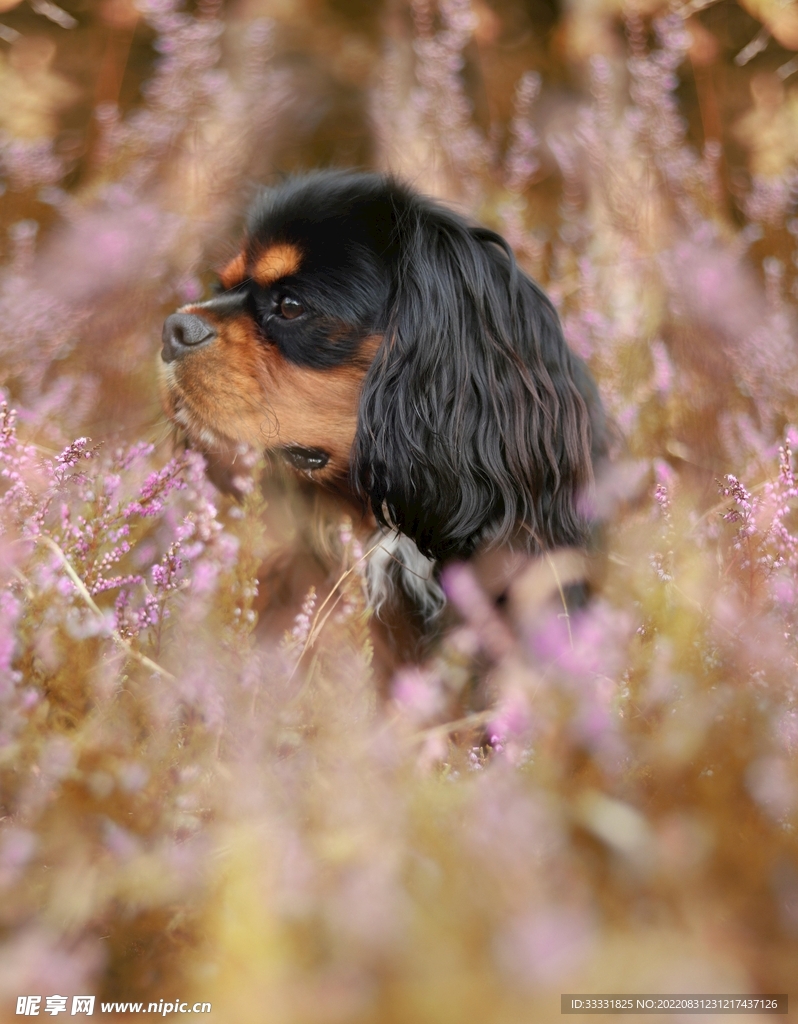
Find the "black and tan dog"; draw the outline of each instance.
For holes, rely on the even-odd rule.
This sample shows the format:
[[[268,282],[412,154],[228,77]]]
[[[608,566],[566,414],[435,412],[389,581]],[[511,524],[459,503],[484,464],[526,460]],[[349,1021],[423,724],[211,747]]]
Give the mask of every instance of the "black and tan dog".
[[[587,533],[579,501],[604,450],[604,419],[596,389],[582,361],[567,348],[555,310],[539,286],[519,269],[505,240],[493,231],[477,226],[392,179],[372,174],[321,172],[299,177],[262,194],[250,211],[242,251],[220,272],[221,292],[209,301],[189,304],[167,319],[163,330],[162,375],[166,412],[199,450],[222,452],[240,443],[279,454],[306,477],[347,496],[385,536],[390,557],[371,573],[378,594],[380,571],[397,562],[409,568],[404,585],[435,610],[435,574],[422,567],[471,556],[483,546],[510,544],[531,554],[555,547],[583,545]],[[412,581],[421,575],[430,578],[424,589]]]

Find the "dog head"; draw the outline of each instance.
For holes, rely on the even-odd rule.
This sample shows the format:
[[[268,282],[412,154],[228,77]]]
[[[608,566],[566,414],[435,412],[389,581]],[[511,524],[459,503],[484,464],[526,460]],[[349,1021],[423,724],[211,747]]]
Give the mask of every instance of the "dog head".
[[[411,537],[424,554],[437,559],[467,556],[484,540],[499,541],[524,534],[531,548],[580,543],[585,537],[577,502],[603,444],[602,409],[589,373],[565,345],[554,308],[538,286],[518,269],[506,241],[392,180],[378,175],[327,172],[303,176],[262,194],[250,211],[243,249],[220,271],[221,292],[209,301],[187,305],[166,320],[163,336],[162,379],[165,409],[196,447],[209,452],[242,443],[281,454],[290,465],[324,485],[345,490],[362,501],[379,523]]]

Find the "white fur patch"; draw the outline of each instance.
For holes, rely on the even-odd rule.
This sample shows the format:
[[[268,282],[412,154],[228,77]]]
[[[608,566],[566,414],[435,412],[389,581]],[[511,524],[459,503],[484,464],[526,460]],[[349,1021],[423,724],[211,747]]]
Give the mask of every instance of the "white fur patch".
[[[434,574],[435,562],[422,554],[410,538],[397,532],[387,533],[380,531],[369,540],[368,548],[377,545],[368,559],[366,577],[370,602],[376,613],[391,598],[393,590],[398,584],[413,602],[427,621],[432,620],[439,614],[445,603],[445,595]]]

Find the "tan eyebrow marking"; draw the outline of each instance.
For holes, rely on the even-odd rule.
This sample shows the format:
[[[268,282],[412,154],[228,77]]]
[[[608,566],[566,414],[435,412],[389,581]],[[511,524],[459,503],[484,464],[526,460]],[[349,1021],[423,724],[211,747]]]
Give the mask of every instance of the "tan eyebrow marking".
[[[258,258],[253,270],[252,275],[257,284],[263,287],[268,287],[280,278],[296,273],[299,269],[301,261],[301,255],[296,246],[288,243],[278,243],[271,246]]]
[[[238,284],[242,283],[246,277],[246,261],[243,253],[239,253],[219,271],[219,278],[224,288],[231,288]]]

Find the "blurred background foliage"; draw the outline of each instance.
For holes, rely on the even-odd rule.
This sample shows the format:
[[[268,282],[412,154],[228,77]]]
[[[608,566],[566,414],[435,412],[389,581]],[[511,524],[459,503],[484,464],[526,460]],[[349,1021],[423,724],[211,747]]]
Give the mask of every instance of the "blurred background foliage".
[[[655,1],[438,0],[207,0],[182,7],[169,0],[0,0],[0,248],[0,375],[8,398],[0,422],[0,1019],[14,1019],[17,996],[96,993],[98,1000],[211,1000],[213,1021],[261,1023],[544,1021],[558,1017],[560,992],[787,992],[798,962],[796,624],[796,327],[798,7],[773,0]],[[418,665],[394,666],[363,599],[363,540],[349,510],[317,503],[270,470],[240,506],[212,488],[200,457],[184,452],[159,411],[156,371],[162,316],[205,290],[236,244],[246,203],[260,185],[317,165],[390,170],[503,232],[558,304],[569,343],[590,362],[617,430],[613,467],[597,484],[591,507],[605,523],[602,553],[590,562],[594,598],[580,614],[564,618],[555,581],[584,571],[584,558],[565,551],[524,570],[501,614],[490,604],[479,565],[446,571],[453,629]],[[260,475],[259,453],[241,454],[243,486]]]

